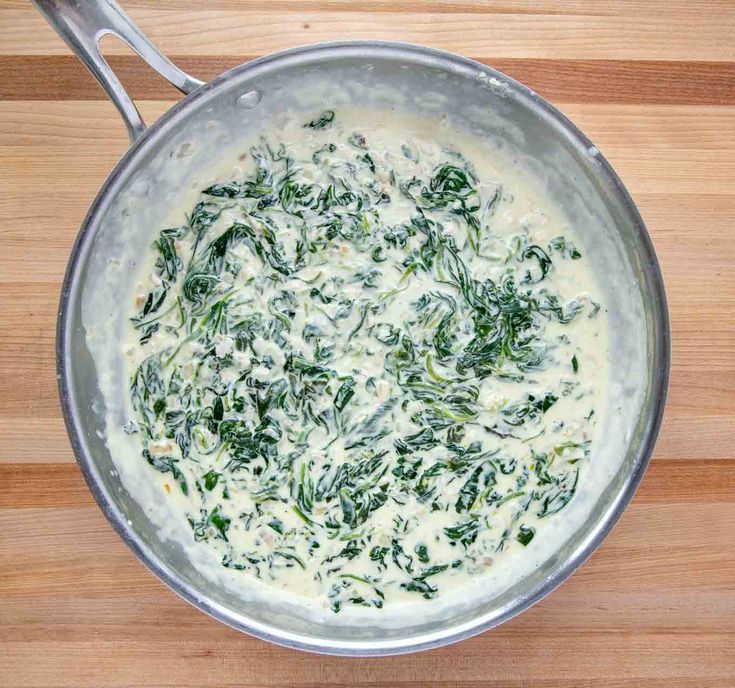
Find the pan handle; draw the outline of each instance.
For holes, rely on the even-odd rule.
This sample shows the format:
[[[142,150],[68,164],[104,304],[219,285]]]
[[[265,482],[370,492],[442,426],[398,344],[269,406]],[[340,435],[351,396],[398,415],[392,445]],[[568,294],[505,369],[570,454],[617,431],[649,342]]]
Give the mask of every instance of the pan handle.
[[[115,0],[32,0],[36,7],[103,87],[119,111],[127,127],[131,142],[135,141],[145,130],[145,124],[137,108],[119,80],[99,50],[99,41],[105,35],[112,34],[125,42],[156,71],[178,89],[187,95],[205,83],[190,76],[178,68],[161,53],[146,37],[122,9]]]

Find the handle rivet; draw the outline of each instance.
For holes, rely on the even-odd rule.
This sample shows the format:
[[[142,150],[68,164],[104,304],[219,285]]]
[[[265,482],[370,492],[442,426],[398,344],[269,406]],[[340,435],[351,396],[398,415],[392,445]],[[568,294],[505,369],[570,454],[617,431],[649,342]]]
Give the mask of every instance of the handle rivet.
[[[243,109],[251,109],[258,105],[262,98],[262,92],[257,89],[252,89],[242,94],[237,98],[236,103],[237,106]]]

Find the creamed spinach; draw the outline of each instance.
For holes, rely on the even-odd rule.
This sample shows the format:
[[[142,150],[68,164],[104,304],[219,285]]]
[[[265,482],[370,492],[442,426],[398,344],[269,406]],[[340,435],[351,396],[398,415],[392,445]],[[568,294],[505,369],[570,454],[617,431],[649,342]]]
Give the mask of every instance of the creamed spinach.
[[[517,212],[516,191],[471,163],[460,150],[410,135],[394,140],[340,122],[340,113],[326,110],[278,137],[262,138],[245,153],[235,174],[205,186],[183,223],[160,230],[152,247],[153,257],[131,319],[134,335],[130,388],[132,416],[125,430],[139,439],[141,455],[190,526],[192,540],[216,551],[222,566],[323,600],[335,612],[351,604],[379,608],[395,600],[434,598],[445,589],[502,565],[503,557],[531,551],[580,488],[591,453],[597,386],[583,343],[598,346],[600,308],[575,276],[588,269],[570,230],[556,234],[539,212]]]

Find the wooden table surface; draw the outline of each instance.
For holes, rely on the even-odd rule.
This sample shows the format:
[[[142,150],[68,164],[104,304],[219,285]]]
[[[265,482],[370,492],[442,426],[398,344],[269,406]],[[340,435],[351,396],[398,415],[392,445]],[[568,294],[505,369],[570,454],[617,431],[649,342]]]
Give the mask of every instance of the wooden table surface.
[[[643,485],[611,536],[575,576],[540,604],[502,627],[460,644],[418,655],[380,659],[329,658],[282,649],[232,631],[189,606],[148,573],[114,533],[89,494],[69,448],[57,399],[54,363],[54,326],[60,282],[75,234],[96,191],[128,144],[124,127],[100,89],[31,6],[20,0],[0,0],[0,686],[417,686],[698,686],[735,686],[735,102],[735,0],[632,0],[625,2],[570,0],[371,0],[127,1],[126,8],[152,40],[186,69],[205,79],[257,55],[298,44],[338,38],[400,39],[448,49],[492,65],[527,83],[569,115],[610,159],[637,201],[655,242],[667,284],[673,332],[672,380],[664,427]],[[169,107],[177,95],[125,49],[111,40],[105,49],[149,122]]]

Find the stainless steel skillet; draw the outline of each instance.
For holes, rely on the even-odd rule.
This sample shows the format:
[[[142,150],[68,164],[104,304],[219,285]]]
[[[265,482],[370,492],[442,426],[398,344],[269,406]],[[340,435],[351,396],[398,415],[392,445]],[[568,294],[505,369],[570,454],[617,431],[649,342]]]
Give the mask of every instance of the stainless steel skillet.
[[[241,65],[205,84],[183,73],[155,49],[113,0],[35,0],[36,5],[107,91],[126,123],[132,144],[104,184],[85,219],[70,258],[60,299],[57,339],[57,365],[62,406],[71,442],[90,489],[110,522],[133,551],[167,585],[198,608],[233,627],[272,642],[315,652],[351,655],[384,655],[432,648],[465,638],[504,622],[538,601],[563,581],[596,549],[628,504],[648,464],[663,412],[669,368],[669,328],[663,283],[653,247],[635,205],[607,161],[573,124],[535,93],[501,73],[452,54],[412,45],[371,41],[313,45],[286,51]],[[296,609],[265,600],[248,600],[202,576],[178,547],[173,547],[122,484],[105,442],[105,403],[100,394],[98,374],[86,340],[89,297],[100,290],[100,269],[131,242],[146,250],[160,214],[192,172],[249,130],[255,132],[285,109],[312,113],[328,103],[333,107],[344,105],[397,108],[431,117],[446,117],[498,145],[544,180],[583,236],[594,267],[604,276],[618,276],[608,295],[613,340],[612,383],[632,400],[618,412],[626,416],[628,432],[608,442],[620,442],[620,466],[586,522],[552,558],[509,590],[443,613],[386,625],[379,620],[353,626],[315,621]],[[108,33],[123,39],[165,78],[188,96],[147,129],[128,95],[98,51],[98,40]],[[123,294],[135,267],[135,259],[123,261],[115,293]],[[120,301],[110,298],[106,306],[111,323],[126,316]],[[141,230],[130,236],[121,230],[133,216]],[[640,379],[630,380],[635,358],[643,362]],[[640,392],[641,404],[632,402],[634,393]]]

